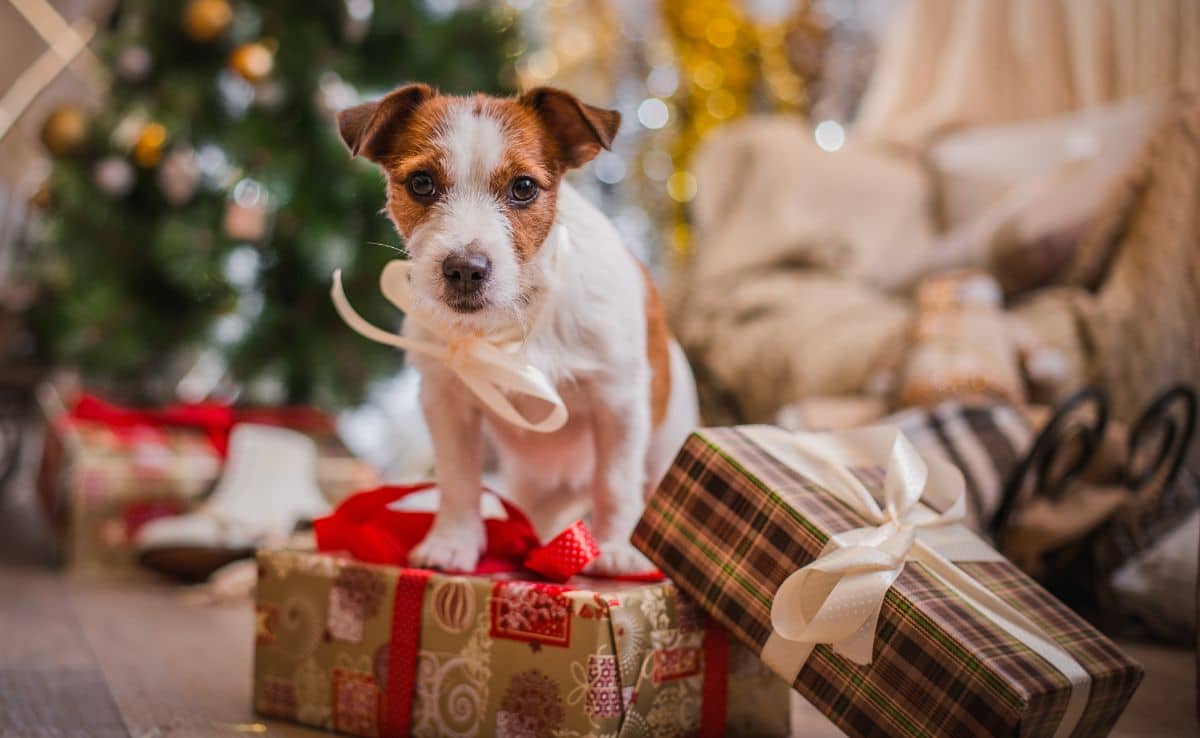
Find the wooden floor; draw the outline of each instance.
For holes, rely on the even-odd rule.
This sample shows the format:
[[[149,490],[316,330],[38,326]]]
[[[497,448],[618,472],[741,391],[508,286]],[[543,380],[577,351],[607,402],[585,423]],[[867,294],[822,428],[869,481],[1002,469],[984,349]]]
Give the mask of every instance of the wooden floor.
[[[259,719],[251,709],[253,607],[249,600],[223,604],[196,601],[195,593],[164,582],[149,574],[102,578],[67,575],[57,568],[54,542],[33,505],[32,486],[27,473],[0,496],[0,738],[182,738],[247,735],[298,738],[328,737],[330,733]]]
[[[188,592],[145,575],[99,581],[62,574],[54,566],[52,542],[32,509],[30,485],[17,483],[0,500],[0,738],[185,738],[193,736],[317,736],[329,734],[257,718],[251,710],[252,605],[247,601],[218,605],[198,602]],[[1195,718],[1195,677],[1193,656],[1189,652],[1127,643],[1132,654],[1147,666],[1147,677],[1114,735],[1129,738],[1200,735]],[[801,705],[796,717],[797,735],[824,738],[841,734],[818,715]]]

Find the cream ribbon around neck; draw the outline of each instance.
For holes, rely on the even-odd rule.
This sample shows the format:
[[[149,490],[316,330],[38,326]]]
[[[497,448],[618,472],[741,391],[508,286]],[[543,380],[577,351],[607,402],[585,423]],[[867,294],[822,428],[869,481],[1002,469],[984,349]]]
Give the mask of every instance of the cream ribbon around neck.
[[[412,262],[395,260],[386,265],[381,276],[381,290],[387,300],[436,338],[432,340],[423,340],[386,331],[369,323],[352,308],[342,288],[340,270],[333,274],[332,300],[341,318],[353,330],[372,341],[427,355],[446,364],[486,407],[506,422],[529,431],[548,433],[560,429],[568,419],[566,406],[554,386],[542,371],[528,363],[524,357],[522,336],[506,337],[465,334],[456,335],[414,309],[411,279]],[[540,421],[529,421],[512,403],[509,395],[523,395],[541,400],[552,406],[549,414]],[[562,251],[570,246],[565,227],[558,225],[552,235],[550,258],[552,265],[563,261]]]
[[[775,428],[755,426],[745,431],[764,449],[803,476],[814,481],[865,520],[868,525],[833,535],[817,559],[787,577],[775,593],[771,613],[773,631],[761,653],[764,663],[793,682],[816,644],[825,644],[849,660],[863,665],[871,663],[876,628],[886,594],[909,560],[918,562],[972,607],[1054,666],[1070,682],[1071,694],[1055,737],[1069,737],[1082,716],[1090,694],[1091,675],[1068,653],[1043,633],[1043,629],[960,569],[953,561],[1002,561],[1002,557],[961,524],[965,512],[964,481],[957,469],[943,460],[922,457],[897,428],[879,426],[832,433],[791,433]],[[851,468],[885,468],[882,508]]]

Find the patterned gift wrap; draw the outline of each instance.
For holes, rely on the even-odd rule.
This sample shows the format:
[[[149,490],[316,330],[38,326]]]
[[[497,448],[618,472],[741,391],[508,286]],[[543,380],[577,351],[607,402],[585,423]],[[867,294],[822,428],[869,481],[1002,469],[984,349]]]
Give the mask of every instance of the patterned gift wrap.
[[[359,736],[494,736],[501,738],[600,736],[676,736],[691,735],[786,736],[789,730],[789,688],[746,649],[733,644],[669,583],[637,584],[578,578],[565,585],[523,581],[510,575],[456,576],[362,563],[333,555],[281,550],[259,553],[254,703],[259,713]]]
[[[969,605],[921,564],[910,561],[887,593],[875,633],[872,664],[858,665],[823,645],[815,647],[792,686],[850,736],[1055,736],[1072,690],[1066,676]],[[863,526],[863,520],[825,490],[786,465],[753,440],[745,428],[703,429],[689,438],[658,490],[651,497],[633,540],[677,585],[737,638],[760,654],[772,631],[771,606],[780,583],[820,554],[830,535]],[[1109,641],[1007,561],[958,563],[973,579],[1022,612],[1083,667],[1091,679],[1087,704],[1072,736],[1104,735],[1114,724],[1141,680],[1142,670]],[[872,475],[858,474],[863,483]]]

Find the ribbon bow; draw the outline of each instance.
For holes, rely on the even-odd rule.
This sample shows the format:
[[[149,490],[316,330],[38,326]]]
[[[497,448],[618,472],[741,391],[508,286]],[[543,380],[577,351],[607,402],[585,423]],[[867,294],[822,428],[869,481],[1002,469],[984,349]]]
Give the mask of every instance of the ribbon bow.
[[[478,399],[499,417],[518,427],[535,432],[548,433],[560,429],[566,422],[568,415],[565,404],[546,375],[524,359],[521,337],[492,337],[470,334],[451,336],[438,324],[413,309],[410,262],[395,260],[386,265],[381,276],[381,290],[386,299],[437,339],[430,341],[388,332],[369,323],[350,306],[342,287],[340,269],[333,274],[332,300],[343,321],[359,334],[375,342],[425,354],[446,364]],[[510,401],[508,394],[526,395],[551,404],[551,412],[539,422],[529,421]],[[564,227],[558,226],[554,235],[553,258],[561,259],[560,251],[570,243]]]
[[[886,593],[901,572],[917,539],[917,531],[961,522],[965,513],[962,474],[945,462],[934,462],[937,483],[951,485],[951,503],[940,515],[919,504],[930,482],[930,467],[899,430],[872,428],[856,435],[868,458],[888,458],[883,487],[885,505],[882,509],[859,478],[845,466],[831,462],[830,436],[813,435],[795,447],[805,463],[816,468],[817,478],[840,487],[842,501],[852,500],[851,507],[872,524],[834,535],[816,560],[792,574],[781,584],[772,605],[772,623],[778,635],[790,641],[831,644],[835,651],[858,663],[869,664],[877,621]]]
[[[397,508],[396,503],[415,494],[434,488],[432,483],[402,486],[386,486],[353,494],[341,502],[330,514],[312,521],[318,550],[325,552],[348,551],[357,560],[405,567],[410,552],[425,538],[434,521],[434,512]],[[600,553],[597,543],[582,519],[574,522],[543,545],[527,517],[517,506],[503,497],[488,490],[499,502],[505,516],[485,518],[486,547],[473,573],[483,575],[518,571],[524,568],[555,582],[564,582],[583,571]],[[609,577],[626,581],[651,582],[663,579],[658,571],[650,571],[646,573]]]
[[[796,678],[816,644],[828,644],[835,652],[858,664],[871,663],[876,627],[887,592],[909,561],[917,562],[981,614],[1050,663],[1067,678],[1073,687],[1055,738],[1069,737],[1087,704],[1092,677],[1068,652],[1045,635],[1041,627],[963,571],[955,561],[999,561],[1004,559],[960,523],[966,511],[962,473],[945,460],[922,457],[897,428],[880,426],[832,433],[789,433],[775,428],[755,427],[747,431],[760,446],[804,477],[813,480],[864,519],[868,525],[833,535],[817,558],[782,581],[770,609],[773,631],[760,653],[765,663],[790,681]],[[882,509],[862,479],[877,474],[881,464],[886,464],[882,488]]]

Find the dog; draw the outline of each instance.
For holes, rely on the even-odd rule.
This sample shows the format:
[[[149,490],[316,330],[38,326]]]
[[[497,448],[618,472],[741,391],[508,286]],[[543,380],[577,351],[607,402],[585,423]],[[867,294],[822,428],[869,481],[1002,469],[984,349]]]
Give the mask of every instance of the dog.
[[[544,434],[511,425],[483,405],[445,364],[411,352],[410,360],[421,374],[421,404],[433,441],[441,500],[431,530],[409,556],[411,566],[456,571],[472,571],[486,543],[480,508],[485,436],[495,447],[508,496],[529,512],[539,530],[574,505],[590,502],[592,531],[601,552],[587,571],[596,574],[629,574],[653,569],[629,541],[649,490],[657,484],[698,419],[695,383],[682,351],[669,334],[661,302],[650,276],[604,215],[562,179],[610,147],[620,125],[620,113],[587,105],[566,91],[542,86],[514,98],[447,96],[424,84],[407,84],[374,101],[344,110],[337,117],[339,132],[351,153],[379,165],[387,180],[386,210],[410,254],[413,307],[449,335],[520,334],[526,360],[550,379],[567,407],[568,419],[560,429]],[[527,418],[538,415],[539,400],[518,397],[512,402]],[[405,320],[404,334],[420,339],[428,328]]]

